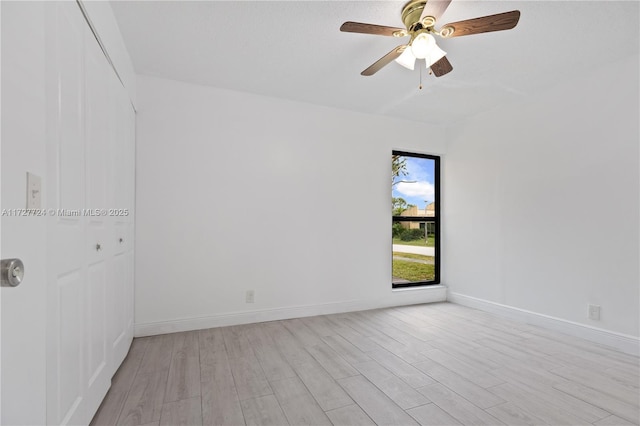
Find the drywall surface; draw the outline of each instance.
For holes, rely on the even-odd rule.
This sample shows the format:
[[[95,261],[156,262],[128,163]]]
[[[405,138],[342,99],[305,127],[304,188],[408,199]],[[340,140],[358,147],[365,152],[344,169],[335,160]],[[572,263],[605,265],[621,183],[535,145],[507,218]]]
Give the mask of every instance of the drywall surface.
[[[390,210],[391,156],[392,149],[438,154],[444,151],[443,129],[419,123],[362,114],[231,91],[142,76],[138,78],[136,244],[136,327],[138,335],[286,316],[368,308],[433,300],[433,290],[391,291],[391,214]],[[255,304],[244,302],[247,290],[255,290]],[[443,288],[438,300],[446,298]]]
[[[522,103],[489,111],[450,130],[445,162],[443,276],[452,292],[630,336],[639,335],[639,114],[638,55],[597,70],[587,70],[567,84],[558,85]],[[588,304],[601,305],[601,321],[588,320]]]
[[[81,0],[81,4],[98,35],[103,47],[107,52],[114,68],[115,68],[122,83],[127,90],[131,101],[134,106],[136,105],[136,74],[117,22],[109,1],[91,1]]]

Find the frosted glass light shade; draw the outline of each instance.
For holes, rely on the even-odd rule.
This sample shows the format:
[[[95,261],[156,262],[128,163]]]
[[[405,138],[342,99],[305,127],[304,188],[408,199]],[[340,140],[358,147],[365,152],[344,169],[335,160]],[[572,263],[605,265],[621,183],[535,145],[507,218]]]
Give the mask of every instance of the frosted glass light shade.
[[[430,52],[424,57],[426,66],[427,69],[446,55],[446,52],[445,52],[436,45],[434,45]]]
[[[404,51],[395,61],[399,64],[408,69],[413,70],[414,70],[416,58],[412,52],[411,48],[407,47]]]
[[[424,59],[436,45],[434,37],[429,34],[425,33],[421,33],[412,41],[411,48],[413,54],[416,58],[420,59]]]

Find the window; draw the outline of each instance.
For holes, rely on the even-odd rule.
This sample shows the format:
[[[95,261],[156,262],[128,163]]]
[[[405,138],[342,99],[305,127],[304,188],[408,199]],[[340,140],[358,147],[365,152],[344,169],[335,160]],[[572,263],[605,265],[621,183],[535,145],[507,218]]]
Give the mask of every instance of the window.
[[[440,284],[439,236],[440,229],[439,216],[439,188],[440,158],[436,156],[392,151],[392,235],[393,239],[392,256],[392,288]]]

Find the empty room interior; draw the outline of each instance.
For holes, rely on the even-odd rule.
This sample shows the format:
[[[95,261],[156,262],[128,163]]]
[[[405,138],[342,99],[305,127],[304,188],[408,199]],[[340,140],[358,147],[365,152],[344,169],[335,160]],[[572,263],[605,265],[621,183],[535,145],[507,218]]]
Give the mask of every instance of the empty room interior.
[[[0,255],[0,425],[640,425],[640,3],[636,1],[544,1],[443,0],[357,1],[4,1],[0,2],[1,40]]]

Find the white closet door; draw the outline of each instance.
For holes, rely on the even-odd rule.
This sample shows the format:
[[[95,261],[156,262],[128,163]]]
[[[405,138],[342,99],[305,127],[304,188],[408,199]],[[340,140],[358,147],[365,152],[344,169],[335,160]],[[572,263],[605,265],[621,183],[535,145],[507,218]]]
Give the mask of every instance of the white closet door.
[[[47,310],[48,314],[47,335],[47,424],[82,424],[88,422],[85,401],[86,374],[82,367],[85,363],[85,314],[84,307],[87,272],[85,260],[85,222],[82,216],[61,214],[62,210],[70,212],[81,211],[85,205],[84,84],[84,43],[86,34],[82,16],[76,4],[69,2],[50,3],[51,24],[55,27],[50,33],[51,63],[49,86],[51,136],[47,145],[48,207],[57,210],[57,214],[48,216],[48,248],[47,269],[48,279]]]
[[[85,217],[86,223],[86,235],[85,246],[88,274],[85,290],[85,311],[86,399],[87,410],[91,414],[96,411],[109,388],[112,374],[111,363],[111,349],[108,344],[107,331],[109,308],[107,294],[108,278],[115,246],[112,237],[113,232],[109,210],[111,206],[110,189],[113,181],[110,152],[113,148],[117,123],[113,107],[115,95],[110,84],[113,72],[96,40],[86,25],[85,59],[85,153],[86,194],[87,206],[91,213]]]
[[[113,242],[116,246],[109,288],[110,292],[111,319],[109,322],[111,330],[110,334],[112,347],[114,372],[126,356],[132,340],[132,312],[130,312],[132,296],[132,282],[130,278],[129,253],[132,249],[133,236],[130,230],[133,205],[129,201],[129,194],[134,185],[132,173],[129,168],[133,163],[131,156],[134,141],[131,137],[131,117],[133,113],[127,92],[114,73],[111,83],[112,91],[117,95],[114,107],[117,122],[116,139],[114,140],[112,156],[114,160],[113,167],[114,182],[112,195],[114,215],[112,218],[114,223]]]
[[[130,345],[133,340],[134,330],[134,305],[135,291],[134,287],[135,273],[134,265],[135,241],[135,193],[136,181],[135,177],[136,131],[136,117],[134,109],[127,96],[127,108],[126,112],[127,122],[127,138],[126,153],[127,197],[126,204],[129,209],[127,235],[128,277],[125,292],[125,300],[127,324],[127,339]]]

